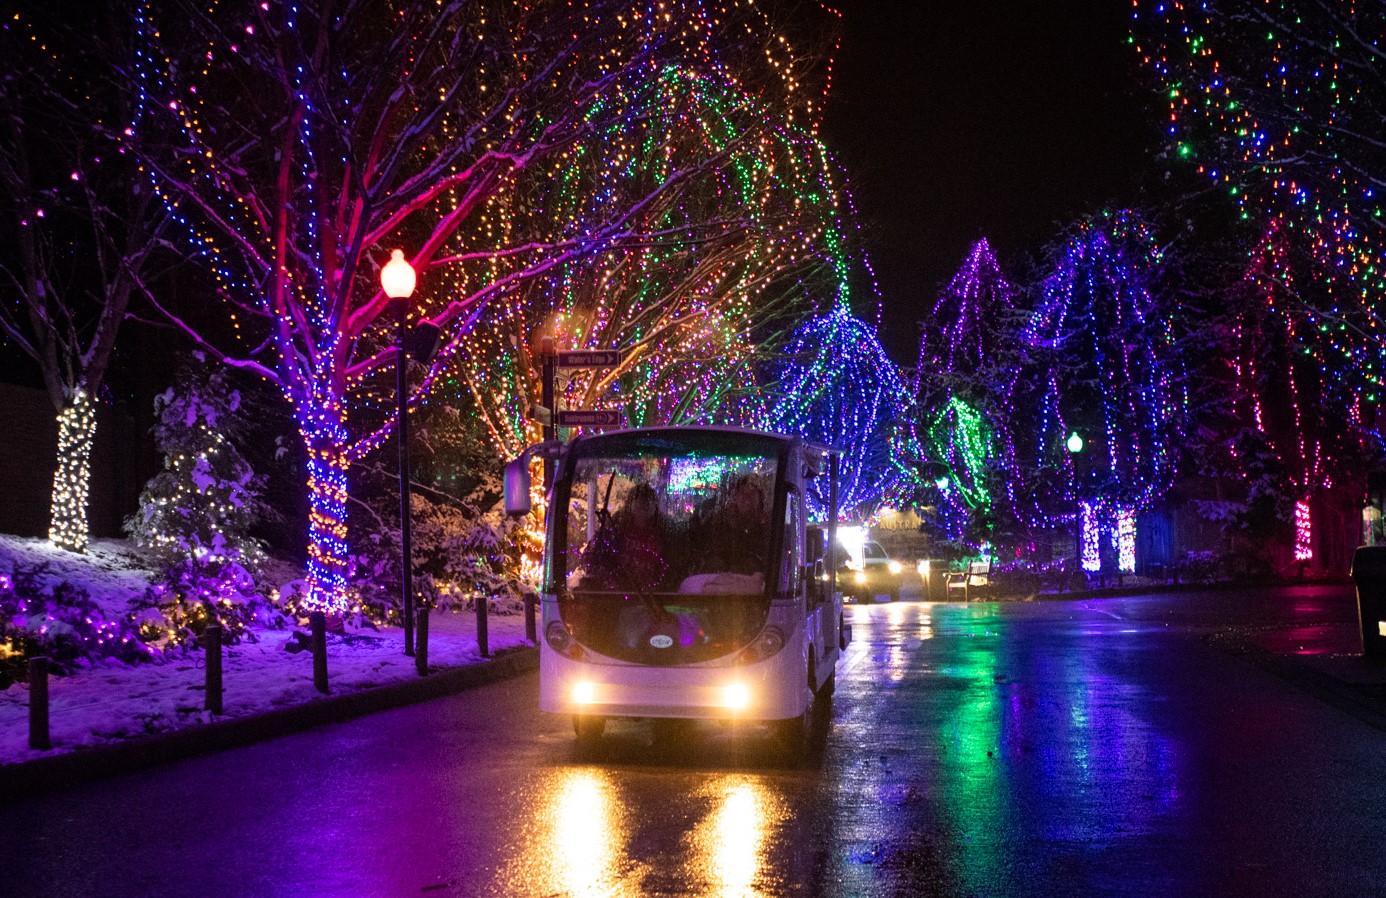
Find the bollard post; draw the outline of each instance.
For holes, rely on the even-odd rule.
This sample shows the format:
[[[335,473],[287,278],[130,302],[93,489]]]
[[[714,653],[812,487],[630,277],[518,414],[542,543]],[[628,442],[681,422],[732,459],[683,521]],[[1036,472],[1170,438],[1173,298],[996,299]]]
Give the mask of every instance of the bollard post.
[[[30,710],[29,721],[29,745],[31,749],[46,750],[51,748],[49,723],[48,658],[40,656],[29,659]]]
[[[310,615],[310,633],[313,662],[313,672],[315,689],[323,693],[328,693],[328,684],[326,646],[326,623],[324,611],[312,611]]]
[[[478,595],[475,600],[477,631],[477,642],[481,657],[489,657],[487,608],[489,601],[485,595]]]
[[[416,612],[415,666],[419,676],[426,676],[428,672],[428,631],[430,611],[429,606],[425,603],[421,603]]]
[[[526,639],[532,644],[537,645],[536,598],[532,595],[526,594],[524,598],[524,605],[525,627]]]
[[[222,628],[218,625],[207,626],[205,633],[206,652],[205,665],[205,709],[217,715],[223,714],[222,695],[223,688],[222,643]]]

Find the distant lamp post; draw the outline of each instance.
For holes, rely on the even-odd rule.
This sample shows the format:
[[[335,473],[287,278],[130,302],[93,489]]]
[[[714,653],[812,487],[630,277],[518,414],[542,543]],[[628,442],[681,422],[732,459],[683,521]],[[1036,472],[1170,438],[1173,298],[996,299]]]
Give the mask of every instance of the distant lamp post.
[[[404,655],[411,656],[415,655],[414,638],[414,609],[412,583],[411,506],[408,415],[407,414],[407,317],[409,302],[416,285],[416,272],[404,257],[402,250],[396,249],[391,252],[391,260],[381,269],[381,284],[386,296],[395,301],[397,316],[397,427],[399,450],[400,509],[401,523],[401,591],[404,632]]]
[[[1083,571],[1083,551],[1082,536],[1083,532],[1081,499],[1079,493],[1079,478],[1078,471],[1079,457],[1085,446],[1084,439],[1074,430],[1067,439],[1066,446],[1072,460],[1072,488],[1075,511],[1075,520],[1074,529],[1076,570]]]

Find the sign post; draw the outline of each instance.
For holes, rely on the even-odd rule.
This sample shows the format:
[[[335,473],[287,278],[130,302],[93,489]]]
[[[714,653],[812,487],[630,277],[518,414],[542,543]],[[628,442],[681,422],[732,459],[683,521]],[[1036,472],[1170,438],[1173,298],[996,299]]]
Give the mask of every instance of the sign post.
[[[621,351],[614,349],[574,351],[550,351],[546,358],[550,361],[546,364],[544,374],[545,383],[544,406],[551,411],[551,421],[554,425],[563,427],[586,426],[620,426],[623,422],[623,414],[616,410],[572,410],[558,411],[554,409],[555,393],[553,385],[555,368],[611,368],[621,363]],[[546,427],[545,438],[553,438],[550,430]],[[546,472],[546,487],[551,486],[550,477]]]
[[[542,392],[541,401],[544,408],[549,410],[549,418],[542,428],[542,435],[545,442],[556,438],[556,427],[553,413],[556,393],[556,355],[554,338],[546,336],[540,340],[540,351],[542,370]],[[554,473],[553,461],[545,457],[544,463],[544,491],[546,496],[551,487]]]

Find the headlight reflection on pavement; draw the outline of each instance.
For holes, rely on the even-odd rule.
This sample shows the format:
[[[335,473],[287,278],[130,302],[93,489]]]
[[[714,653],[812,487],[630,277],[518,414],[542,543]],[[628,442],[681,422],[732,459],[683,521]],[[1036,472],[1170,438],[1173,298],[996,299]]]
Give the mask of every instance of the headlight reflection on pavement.
[[[539,863],[546,857],[551,865],[548,870],[553,892],[572,895],[607,894],[616,872],[617,848],[624,840],[622,819],[615,809],[610,784],[604,775],[592,770],[570,770],[555,785],[554,800],[541,827],[551,835],[544,844],[552,845],[553,853],[544,852]]]

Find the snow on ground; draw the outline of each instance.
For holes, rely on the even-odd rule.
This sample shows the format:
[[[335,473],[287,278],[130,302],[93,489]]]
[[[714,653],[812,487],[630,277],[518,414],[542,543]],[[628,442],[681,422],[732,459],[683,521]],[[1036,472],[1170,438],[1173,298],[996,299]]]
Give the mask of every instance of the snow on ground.
[[[0,764],[14,763],[159,732],[201,725],[216,719],[241,717],[322,699],[313,684],[311,652],[289,652],[296,630],[253,631],[258,642],[245,641],[223,648],[223,717],[216,718],[204,709],[205,666],[200,651],[159,663],[128,666],[113,662],[49,680],[51,751],[28,749],[29,690],[27,684],[14,684],[0,693]],[[55,549],[47,541],[0,535],[0,573],[8,573],[17,559],[52,563],[51,580],[65,579],[83,585],[103,608],[117,615],[149,585],[148,573],[138,568],[138,558],[125,541],[95,540],[85,557]],[[414,658],[403,655],[403,633],[399,628],[348,630],[344,636],[328,634],[328,676],[332,696],[418,678]],[[430,618],[428,658],[431,670],[481,663],[475,632],[474,613],[435,614]],[[488,647],[492,652],[525,644],[523,615],[491,615],[488,619]]]

